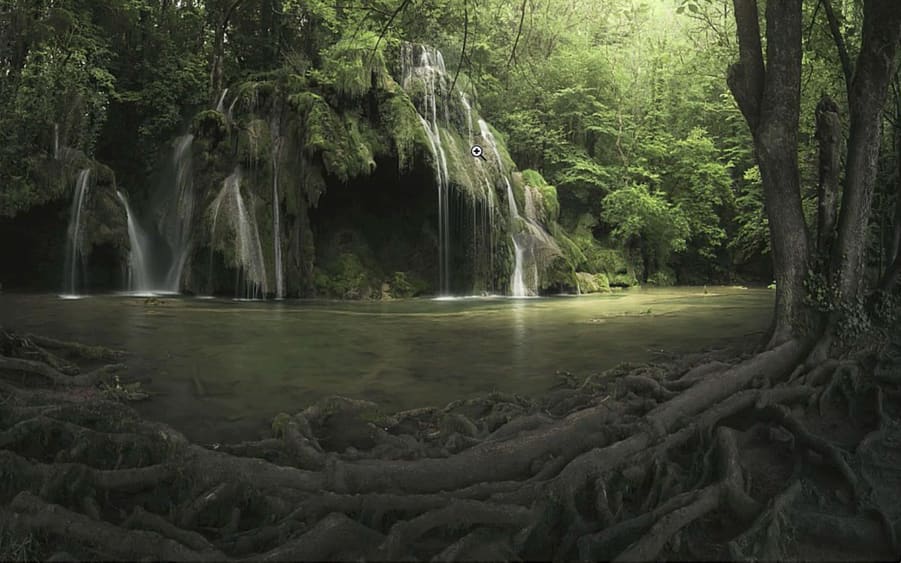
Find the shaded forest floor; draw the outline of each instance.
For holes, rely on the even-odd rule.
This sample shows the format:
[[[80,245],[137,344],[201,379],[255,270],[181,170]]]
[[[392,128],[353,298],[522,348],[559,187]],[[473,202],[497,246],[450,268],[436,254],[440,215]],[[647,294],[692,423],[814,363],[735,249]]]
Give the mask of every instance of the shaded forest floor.
[[[345,560],[720,559],[899,560],[901,525],[901,334],[870,339],[866,347],[805,371],[798,367],[801,352],[794,342],[761,354],[738,348],[688,355],[652,364],[624,365],[584,380],[562,374],[559,386],[541,398],[499,394],[385,415],[372,403],[333,396],[299,412],[277,415],[269,438],[244,443],[197,445],[170,427],[140,418],[123,400],[135,392],[116,377],[127,374],[125,353],[0,330],[0,559],[261,560]]]

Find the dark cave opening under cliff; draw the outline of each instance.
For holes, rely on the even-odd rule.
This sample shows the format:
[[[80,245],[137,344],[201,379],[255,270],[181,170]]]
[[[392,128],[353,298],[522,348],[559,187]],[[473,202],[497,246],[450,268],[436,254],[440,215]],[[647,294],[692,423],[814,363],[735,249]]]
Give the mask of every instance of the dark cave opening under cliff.
[[[377,159],[375,169],[370,176],[352,179],[345,184],[329,177],[327,189],[314,208],[309,209],[310,222],[315,242],[317,271],[333,272],[338,259],[345,254],[354,254],[372,275],[388,278],[396,271],[426,283],[429,293],[439,293],[439,222],[438,197],[434,169],[418,160],[406,171],[398,170],[396,158]],[[449,194],[449,236],[448,253],[450,292],[456,294],[470,292],[474,284],[472,220],[472,207],[453,185]]]

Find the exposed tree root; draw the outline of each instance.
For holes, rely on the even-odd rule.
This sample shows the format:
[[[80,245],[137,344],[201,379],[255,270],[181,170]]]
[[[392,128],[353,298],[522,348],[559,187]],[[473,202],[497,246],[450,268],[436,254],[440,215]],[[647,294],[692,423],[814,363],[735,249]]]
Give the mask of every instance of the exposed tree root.
[[[842,451],[796,411],[814,408],[814,398],[835,378],[831,372],[847,364],[865,371],[864,363],[826,361],[808,372],[795,372],[808,347],[796,341],[733,364],[696,357],[680,366],[621,366],[600,380],[575,382],[536,401],[502,393],[387,416],[375,411],[372,403],[334,396],[300,412],[275,417],[272,438],[236,444],[194,445],[174,429],[138,418],[131,409],[94,394],[75,400],[63,389],[88,376],[99,382],[104,372],[77,373],[55,354],[37,354],[33,347],[46,340],[7,338],[0,373],[9,377],[0,386],[0,514],[8,516],[16,533],[47,539],[45,557],[201,560],[338,560],[432,558],[438,561],[484,559],[606,559],[628,561],[687,557],[685,534],[705,533],[713,514],[729,522],[729,537],[717,538],[721,550],[704,556],[785,558],[787,531],[819,543],[824,536],[841,539],[865,554],[890,553],[894,547],[892,504],[872,504],[867,485],[875,478],[892,478],[894,465],[878,463],[892,448],[893,432],[871,430],[866,440],[867,480],[855,473],[857,452]],[[836,469],[855,493],[837,500],[832,486],[807,477],[824,465],[798,455],[791,487],[774,489],[770,472],[746,448],[785,448],[785,444],[756,439],[753,422],[791,434],[795,443]],[[893,429],[901,400],[890,393],[852,386],[841,391],[850,399],[878,405],[877,425]],[[342,424],[350,424],[366,433],[366,443],[338,439]],[[15,385],[22,372],[42,377],[53,389]],[[842,516],[811,508],[809,500],[844,504]],[[72,355],[77,348],[54,345]]]
[[[55,385],[65,386],[88,387],[96,385],[105,377],[124,370],[125,366],[121,364],[107,365],[87,373],[78,375],[66,375],[50,365],[32,360],[0,356],[0,371],[26,374],[39,376],[48,380]]]
[[[39,335],[29,334],[25,337],[38,346],[51,350],[59,350],[67,352],[83,359],[90,360],[114,362],[118,362],[122,360],[127,356],[126,352],[112,349],[101,346],[93,346],[71,341],[63,341]]]
[[[160,560],[184,560],[189,561],[222,559],[222,554],[216,552],[202,553],[192,550],[177,542],[153,532],[138,530],[127,530],[105,522],[98,522],[57,505],[47,503],[28,492],[22,492],[14,498],[10,506],[14,513],[13,526],[20,526],[29,531],[64,537],[78,544],[87,546],[96,553],[115,559],[135,560],[150,557]]]

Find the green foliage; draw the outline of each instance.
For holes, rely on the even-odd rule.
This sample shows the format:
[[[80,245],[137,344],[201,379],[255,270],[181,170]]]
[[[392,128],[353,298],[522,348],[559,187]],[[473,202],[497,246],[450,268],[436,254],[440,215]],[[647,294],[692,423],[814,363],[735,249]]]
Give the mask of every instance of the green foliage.
[[[648,276],[647,283],[649,285],[661,287],[667,287],[675,285],[677,280],[674,272],[670,269],[663,269],[653,273]]]
[[[735,200],[736,214],[735,221],[737,228],[734,238],[730,241],[729,245],[736,253],[736,259],[740,262],[746,262],[756,255],[768,254],[770,250],[768,220],[765,210],[759,168],[755,166],[745,171],[743,181],[739,185],[738,194]]]
[[[695,128],[686,138],[676,142],[669,156],[662,183],[672,202],[678,206],[684,214],[693,246],[702,257],[709,259],[715,258],[714,250],[727,238],[720,218],[723,208],[732,205],[731,180],[728,166],[718,161],[718,152],[713,142],[704,130]]]
[[[398,163],[399,169],[403,171],[409,169],[416,147],[427,147],[428,142],[426,138],[415,109],[408,96],[398,92],[399,88],[382,96],[379,108],[379,117],[383,126],[392,140]]]
[[[394,272],[389,282],[391,296],[397,298],[413,297],[418,291],[416,285],[409,280],[406,272]]]
[[[662,194],[649,192],[647,185],[637,184],[614,192],[604,198],[603,220],[613,226],[612,236],[626,245],[638,240],[647,253],[659,264],[665,264],[672,253],[685,251],[686,240],[690,234],[690,225],[681,208],[666,201]]]
[[[343,252],[330,264],[315,273],[315,281],[317,294],[328,297],[343,299],[366,299],[370,297],[374,283],[372,274],[357,254],[350,252]]]
[[[578,288],[580,292],[584,294],[599,293],[608,293],[611,291],[609,279],[605,273],[592,274],[579,271],[576,275],[578,282]]]
[[[362,97],[373,88],[384,89],[391,79],[386,67],[384,42],[379,42],[379,35],[370,31],[363,31],[359,35],[342,37],[339,41],[322,52],[323,68],[316,76],[320,83],[328,86],[340,97],[352,100]]]
[[[371,173],[375,166],[373,145],[375,135],[367,124],[352,114],[340,114],[321,96],[312,92],[303,92],[289,97],[289,104],[302,116],[303,130],[301,134],[304,150],[311,155],[320,155],[326,172],[346,183],[350,177]]]

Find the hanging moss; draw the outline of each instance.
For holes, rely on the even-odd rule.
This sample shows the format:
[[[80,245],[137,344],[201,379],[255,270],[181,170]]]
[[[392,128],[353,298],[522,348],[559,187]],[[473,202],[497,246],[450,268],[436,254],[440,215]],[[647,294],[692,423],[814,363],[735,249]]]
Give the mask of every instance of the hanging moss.
[[[376,33],[365,32],[353,37],[343,38],[323,53],[323,67],[318,76],[319,81],[340,97],[349,100],[359,99],[373,88],[379,89],[384,88],[390,75],[385,63],[384,44]]]
[[[238,135],[238,157],[241,163],[251,166],[255,166],[261,162],[269,162],[271,154],[271,141],[269,125],[264,119],[254,119],[241,129]]]
[[[408,170],[413,161],[413,156],[418,149],[424,154],[428,154],[428,141],[423,130],[417,113],[409,97],[405,95],[397,89],[393,92],[389,92],[381,96],[379,106],[379,120],[393,144],[398,162],[398,166],[401,171]]]
[[[327,173],[346,183],[350,177],[371,173],[375,166],[373,149],[369,142],[374,137],[374,133],[361,133],[360,119],[352,115],[341,116],[330,106],[322,96],[312,92],[302,92],[289,97],[289,105],[302,116],[302,132],[303,146],[307,154],[320,154]]]

